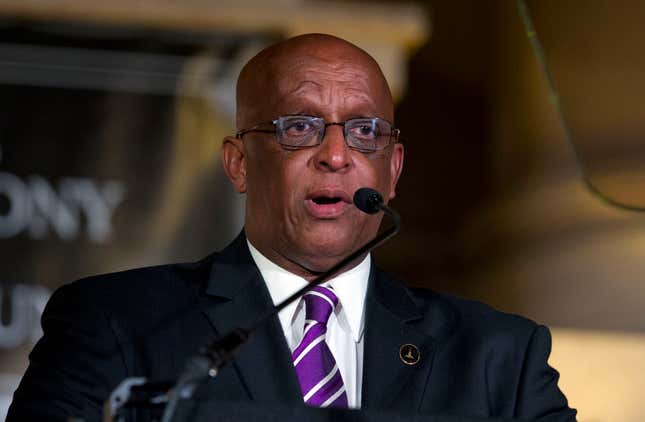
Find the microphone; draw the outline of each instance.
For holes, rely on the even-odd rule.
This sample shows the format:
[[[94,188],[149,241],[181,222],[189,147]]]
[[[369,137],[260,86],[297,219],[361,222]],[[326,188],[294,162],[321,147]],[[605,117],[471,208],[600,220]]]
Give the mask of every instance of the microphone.
[[[397,231],[391,235],[393,236],[400,228],[400,215],[393,209],[384,204],[383,198],[377,190],[365,187],[357,190],[353,197],[353,201],[356,207],[367,214],[375,214],[380,210],[391,217],[395,226],[397,227]]]
[[[368,214],[374,214],[381,211],[390,216],[394,224],[379,234],[360,248],[320,275],[277,305],[248,329],[238,328],[213,342],[187,361],[186,366],[172,390],[168,394],[168,402],[161,422],[167,422],[171,420],[176,406],[180,398],[185,399],[190,398],[201,382],[207,379],[216,377],[221,368],[231,361],[240,347],[247,342],[252,333],[278,314],[284,308],[315,287],[330,279],[350,263],[388,240],[400,231],[400,216],[396,211],[384,204],[383,198],[376,190],[369,188],[360,188],[354,193],[353,202],[358,209]]]
[[[376,190],[369,188],[364,187],[357,190],[354,195],[353,200],[356,207],[360,210],[368,214],[373,214],[377,213],[380,209],[379,205],[383,204],[383,199],[381,195]]]

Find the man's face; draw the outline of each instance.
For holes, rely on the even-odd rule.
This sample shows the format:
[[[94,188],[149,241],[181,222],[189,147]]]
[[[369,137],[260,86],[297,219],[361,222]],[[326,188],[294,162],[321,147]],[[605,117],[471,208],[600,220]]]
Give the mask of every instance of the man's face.
[[[381,217],[362,213],[352,203],[353,192],[362,187],[370,187],[380,191],[386,200],[394,198],[394,188],[402,167],[403,149],[400,144],[391,145],[384,150],[366,154],[346,147],[341,126],[328,126],[321,145],[297,150],[283,149],[272,134],[250,132],[241,143],[245,162],[245,187],[238,190],[247,192],[246,218],[246,232],[251,243],[270,259],[290,271],[303,274],[325,270],[358,248],[376,234]],[[284,62],[275,73],[271,86],[264,92],[257,92],[256,112],[250,113],[258,121],[244,122],[247,127],[285,115],[308,115],[321,117],[327,122],[339,122],[358,117],[379,117],[393,122],[391,98],[375,68],[367,66],[364,60],[357,60],[349,55],[329,58],[311,55]]]

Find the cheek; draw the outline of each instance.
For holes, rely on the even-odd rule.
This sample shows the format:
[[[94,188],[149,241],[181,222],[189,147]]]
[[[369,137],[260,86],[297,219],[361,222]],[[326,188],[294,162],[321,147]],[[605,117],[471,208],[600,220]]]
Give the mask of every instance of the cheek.
[[[280,196],[280,184],[282,175],[280,173],[281,168],[279,155],[269,151],[256,145],[249,145],[247,152],[247,204],[255,214],[266,214],[266,212],[273,212],[273,206],[277,201],[276,196]]]
[[[268,209],[272,209],[274,214],[283,214],[294,208],[294,203],[301,200],[307,179],[307,171],[306,160],[301,151],[290,151],[280,150],[268,152],[264,151],[260,159],[254,161],[255,166],[250,166],[249,173],[249,188],[249,194],[253,193],[255,197],[262,198],[263,205]]]
[[[364,176],[362,181],[369,187],[374,187],[385,197],[389,194],[390,184],[390,161],[388,155],[383,154],[375,155],[369,156],[365,156],[365,160],[362,160],[361,172]]]
[[[285,151],[279,174],[282,193],[282,198],[286,201],[285,205],[290,205],[290,209],[300,210],[301,208],[297,206],[293,206],[304,200],[308,185],[312,179],[311,171],[308,165],[308,160],[311,153],[307,150],[300,150],[298,151]]]

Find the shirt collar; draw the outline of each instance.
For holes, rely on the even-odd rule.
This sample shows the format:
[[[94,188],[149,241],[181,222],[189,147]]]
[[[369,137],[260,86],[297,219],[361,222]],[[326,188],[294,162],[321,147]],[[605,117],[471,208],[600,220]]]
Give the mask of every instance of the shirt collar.
[[[346,316],[355,342],[359,342],[363,334],[364,328],[364,305],[371,265],[371,258],[369,253],[360,264],[349,270],[324,283],[323,286],[331,286],[338,297]],[[307,280],[288,271],[272,262],[258,251],[247,239],[249,250],[267,286],[274,305],[280,302],[307,284]],[[299,302],[295,301],[281,311],[279,315],[282,326],[291,325]]]

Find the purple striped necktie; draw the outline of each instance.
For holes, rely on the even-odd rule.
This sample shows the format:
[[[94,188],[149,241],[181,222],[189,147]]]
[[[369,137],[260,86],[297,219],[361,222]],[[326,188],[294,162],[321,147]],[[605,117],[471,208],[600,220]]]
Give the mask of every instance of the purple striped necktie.
[[[328,320],[338,302],[338,298],[330,288],[318,286],[303,296],[306,313],[303,339],[293,352],[292,356],[297,375],[301,386],[304,402],[309,405],[323,407],[335,407],[344,408],[348,407],[347,397],[341,374],[332,353],[325,341]]]

